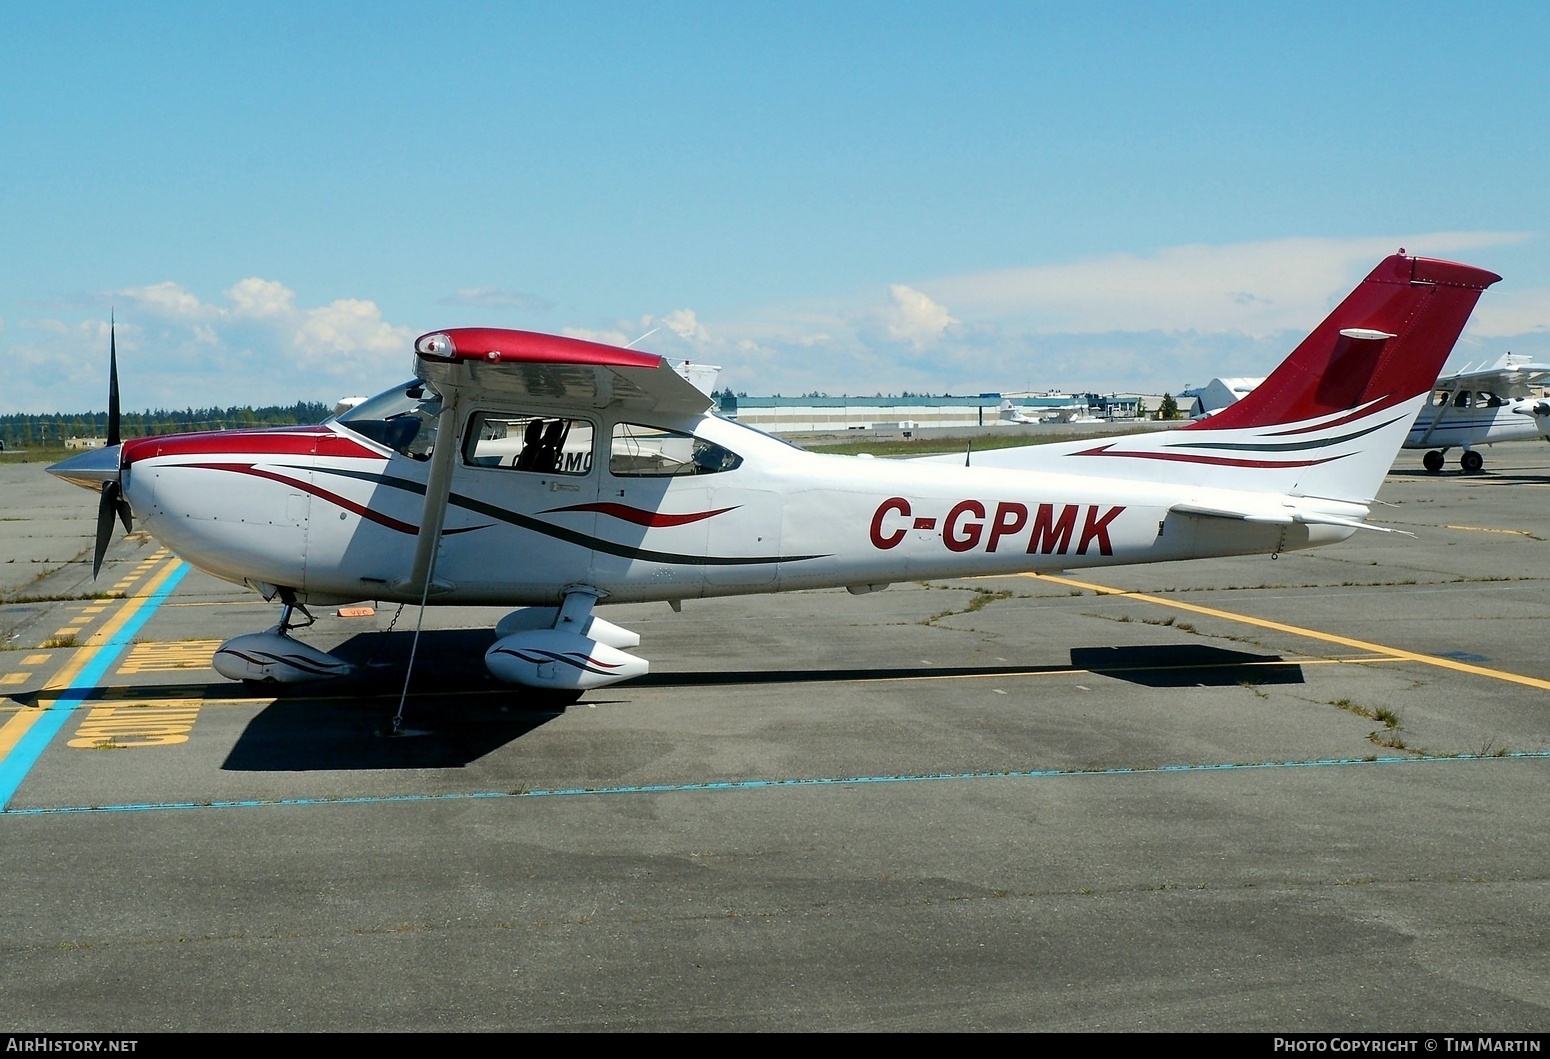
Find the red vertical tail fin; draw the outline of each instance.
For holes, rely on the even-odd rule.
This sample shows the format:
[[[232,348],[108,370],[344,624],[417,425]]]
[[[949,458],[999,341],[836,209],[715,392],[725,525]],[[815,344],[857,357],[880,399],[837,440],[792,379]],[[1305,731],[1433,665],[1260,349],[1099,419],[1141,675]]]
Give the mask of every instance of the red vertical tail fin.
[[[1406,256],[1401,252],[1382,261],[1264,382],[1238,402],[1185,429],[1207,431],[1306,423],[1345,411],[1393,406],[1430,390],[1483,291],[1502,277],[1481,268],[1440,260]]]

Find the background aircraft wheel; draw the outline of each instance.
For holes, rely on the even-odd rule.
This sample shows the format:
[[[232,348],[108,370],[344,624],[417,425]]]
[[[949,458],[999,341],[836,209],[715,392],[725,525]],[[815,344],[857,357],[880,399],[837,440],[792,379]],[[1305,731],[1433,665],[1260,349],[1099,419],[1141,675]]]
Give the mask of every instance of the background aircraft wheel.
[[[1483,466],[1483,457],[1476,451],[1465,451],[1460,458],[1460,465],[1464,472],[1470,474],[1479,473]]]
[[[1442,452],[1437,450],[1432,450],[1425,453],[1423,460],[1423,465],[1426,470],[1433,473],[1439,472],[1442,468],[1444,464],[1444,457]]]

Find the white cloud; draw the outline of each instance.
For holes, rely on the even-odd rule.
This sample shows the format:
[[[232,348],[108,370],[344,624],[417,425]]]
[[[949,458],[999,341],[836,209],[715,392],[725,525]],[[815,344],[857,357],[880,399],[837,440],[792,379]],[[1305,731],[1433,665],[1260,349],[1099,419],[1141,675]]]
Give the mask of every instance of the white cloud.
[[[178,319],[202,319],[211,312],[211,307],[203,305],[197,297],[176,283],[168,282],[113,292],[115,296],[122,296],[146,309],[163,316]]]
[[[315,307],[298,307],[296,293],[279,282],[251,276],[230,287],[220,302],[206,302],[177,283],[169,282],[111,292],[118,316],[117,332],[122,390],[127,407],[175,407],[293,402],[302,399],[330,401],[342,392],[389,385],[406,375],[414,331],[385,322],[374,301],[346,298]],[[48,318],[21,322],[6,338],[5,355],[21,369],[22,380],[0,396],[0,411],[86,410],[106,405],[108,321],[92,319],[76,322]]]
[[[261,319],[289,317],[297,312],[294,292],[277,282],[254,277],[250,277],[239,282],[225,293],[233,305],[231,312],[235,315]]]
[[[974,319],[1014,319],[1034,333],[1082,333],[1159,330],[1239,331],[1259,337],[1285,329],[1309,329],[1377,262],[1403,245],[1412,254],[1439,256],[1522,240],[1522,233],[1456,232],[1352,239],[1297,238],[1222,246],[1192,245],[1168,248],[1146,257],[1124,254],[1067,263],[945,277],[921,283],[921,288]]]
[[[859,293],[706,315],[690,308],[562,327],[566,335],[723,367],[719,384],[750,393],[976,392],[1048,388],[1093,391],[1173,392],[1216,376],[1265,375],[1381,259],[1402,245],[1415,254],[1475,260],[1473,251],[1526,238],[1513,233],[1457,232],[1350,239],[1292,239],[1222,246],[1184,245],[1159,251],[877,285]],[[414,331],[387,322],[375,302],[348,297],[309,307],[279,281],[248,277],[208,302],[173,281],[114,293],[126,407],[319,401],[382,388],[406,377]],[[107,321],[60,316],[12,321],[0,335],[0,354],[13,369],[0,411],[74,410],[105,405]],[[1512,290],[1488,290],[1463,337],[1454,360],[1490,361],[1508,349],[1550,358],[1550,289]],[[499,299],[515,293],[482,288],[459,294]]]
[[[661,318],[661,323],[681,338],[693,342],[707,342],[710,337],[706,328],[698,322],[695,311],[688,309],[678,309]]]
[[[626,346],[631,340],[620,330],[601,330],[573,327],[567,327],[562,330],[563,336],[599,343],[618,346]]]
[[[555,308],[556,302],[537,295],[491,286],[459,289],[455,294],[440,299],[440,304],[486,308],[511,308],[532,312],[546,312]]]
[[[1506,338],[1521,335],[1550,332],[1550,289],[1540,288],[1518,291],[1487,292],[1471,318],[1470,332],[1473,336],[1487,338]]]
[[[946,308],[918,290],[902,284],[895,284],[888,287],[893,304],[881,313],[889,337],[920,350],[935,343],[951,326],[960,322],[949,314]]]
[[[1528,238],[1518,233],[1447,232],[1352,239],[1291,239],[1222,246],[1186,245],[1144,255],[1125,255],[892,284],[885,305],[872,296],[763,307],[709,322],[718,339],[705,354],[723,363],[722,383],[751,393],[919,391],[960,393],[1047,387],[1079,390],[1169,392],[1222,375],[1265,374],[1379,261],[1402,246],[1412,253],[1445,258]],[[1510,296],[1488,291],[1460,345],[1478,360],[1483,340],[1544,332],[1550,316],[1550,292],[1530,291]]]

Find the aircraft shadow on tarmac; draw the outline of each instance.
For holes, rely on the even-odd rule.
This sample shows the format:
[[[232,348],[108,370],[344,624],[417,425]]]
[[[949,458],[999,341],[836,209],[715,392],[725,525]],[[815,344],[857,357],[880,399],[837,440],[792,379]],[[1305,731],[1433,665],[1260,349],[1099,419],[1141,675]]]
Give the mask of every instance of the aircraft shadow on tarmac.
[[[1463,479],[1485,485],[1510,485],[1527,484],[1544,486],[1550,484],[1550,473],[1535,473],[1524,471],[1496,471],[1488,466],[1482,472],[1468,473],[1454,467],[1435,473],[1419,469],[1393,469],[1388,472],[1390,477],[1426,480],[1449,479]]]
[[[413,639],[413,632],[363,632],[330,652],[358,666],[356,676],[343,681],[260,690],[259,694],[279,696],[245,728],[222,766],[231,771],[294,771],[383,769],[460,768],[546,724],[564,711],[562,706],[540,702],[527,690],[496,683],[479,662],[494,637],[490,630],[423,631],[417,650],[402,725],[395,734],[392,727]]]
[[[1200,644],[1073,648],[1070,653],[1073,667],[1152,688],[1224,687],[1246,685],[1280,685],[1305,683],[1301,665],[1285,662],[1279,655],[1258,655]]]
[[[867,681],[1045,675],[1080,670],[1157,688],[1174,688],[1255,684],[1303,684],[1301,668],[1276,656],[1264,656],[1200,645],[1161,645],[1141,647],[1072,648],[1072,665],[941,666],[855,669],[791,669],[763,672],[699,672],[653,673],[631,680],[627,686],[671,687],[863,682]]]
[[[371,769],[460,768],[546,724],[563,713],[563,707],[536,701],[528,690],[494,682],[477,661],[491,638],[487,630],[423,632],[401,731],[409,734],[393,737],[390,725],[400,692],[412,633],[369,633],[353,638],[332,652],[359,665],[358,675],[347,681],[286,689],[246,727],[222,766],[232,771],[298,771]],[[1304,683],[1301,667],[1276,655],[1258,655],[1199,644],[1071,648],[1071,665],[918,667],[655,673],[632,680],[627,686],[656,688],[809,684],[1053,674],[1080,670],[1158,689]]]

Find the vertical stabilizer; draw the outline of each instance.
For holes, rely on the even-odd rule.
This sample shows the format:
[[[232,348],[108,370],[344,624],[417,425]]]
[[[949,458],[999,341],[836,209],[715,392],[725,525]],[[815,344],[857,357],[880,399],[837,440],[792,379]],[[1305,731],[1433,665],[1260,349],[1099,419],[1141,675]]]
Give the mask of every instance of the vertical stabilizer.
[[[1311,423],[1344,412],[1375,411],[1426,393],[1431,388],[1482,292],[1502,277],[1482,269],[1456,263],[1396,254],[1383,261],[1293,352],[1260,386],[1214,417],[1185,429],[1210,431]]]

